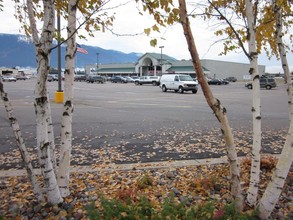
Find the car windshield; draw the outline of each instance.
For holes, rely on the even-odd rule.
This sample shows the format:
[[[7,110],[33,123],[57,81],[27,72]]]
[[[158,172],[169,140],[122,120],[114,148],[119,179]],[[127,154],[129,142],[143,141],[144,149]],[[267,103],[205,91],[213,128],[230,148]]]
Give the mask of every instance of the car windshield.
[[[187,75],[185,76],[179,76],[180,80],[181,81],[192,81],[194,80],[190,77],[192,76]]]

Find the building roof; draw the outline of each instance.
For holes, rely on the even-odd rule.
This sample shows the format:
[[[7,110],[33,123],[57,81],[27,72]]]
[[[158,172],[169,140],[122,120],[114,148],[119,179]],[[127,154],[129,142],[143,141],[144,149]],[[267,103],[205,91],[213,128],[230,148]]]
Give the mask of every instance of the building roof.
[[[176,71],[174,70],[181,71],[194,71],[194,69],[193,64],[191,60],[183,60],[179,61],[177,60],[172,62],[171,61],[172,66],[169,70]],[[209,71],[208,69],[203,66],[202,67],[202,68],[204,72]]]
[[[110,73],[115,72],[127,73],[131,73],[135,72],[135,68],[134,67],[124,68],[120,67],[122,68],[116,67],[118,68],[107,68],[101,67],[103,68],[99,68],[98,71],[101,72],[108,73],[106,72]]]
[[[165,54],[155,53],[145,53],[145,54],[141,56],[138,60],[145,59],[143,58],[148,57],[155,60],[158,60],[160,64],[162,57],[162,64],[166,64],[167,69],[166,70],[166,71],[179,72],[195,72],[192,61],[190,60],[178,60]],[[98,67],[98,72],[109,73],[134,73],[138,62],[134,63],[120,63],[100,64]],[[209,72],[209,70],[204,67],[202,67],[204,72]]]
[[[142,57],[138,58],[140,59],[145,56],[147,56],[147,55],[152,57],[157,60],[161,60],[162,57],[162,63],[170,63],[178,60],[176,60],[176,59],[167,55],[158,53],[145,53]]]

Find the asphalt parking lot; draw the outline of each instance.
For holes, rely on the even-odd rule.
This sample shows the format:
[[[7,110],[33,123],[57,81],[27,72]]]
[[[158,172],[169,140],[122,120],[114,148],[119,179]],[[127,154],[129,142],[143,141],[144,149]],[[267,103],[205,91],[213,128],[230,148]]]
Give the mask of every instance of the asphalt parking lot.
[[[207,104],[200,88],[196,95],[189,92],[182,94],[171,92],[162,92],[159,87],[150,85],[138,86],[130,83],[126,84],[114,84],[110,82],[103,84],[91,84],[84,82],[74,82],[74,91],[73,144],[73,165],[87,165],[101,162],[112,163],[148,162],[159,161],[219,157],[225,154],[225,149],[220,132],[220,126]],[[252,91],[245,88],[243,82],[238,82],[227,85],[211,85],[214,94],[226,108],[230,124],[232,128],[239,155],[244,155],[248,152],[252,142],[252,117],[251,113],[252,99]],[[270,90],[261,90],[262,121],[263,135],[263,153],[279,153],[283,145],[286,131],[289,127],[286,85],[280,83],[277,88]],[[27,146],[33,151],[35,146],[35,120],[33,104],[33,94],[35,79],[30,80],[4,83],[5,88],[11,100]],[[6,165],[1,168],[22,167],[20,161],[15,158],[17,146],[3,104],[0,102],[0,160]],[[62,110],[62,104],[54,103],[54,94],[58,87],[57,82],[49,82],[48,85],[57,149],[60,142],[60,122]]]

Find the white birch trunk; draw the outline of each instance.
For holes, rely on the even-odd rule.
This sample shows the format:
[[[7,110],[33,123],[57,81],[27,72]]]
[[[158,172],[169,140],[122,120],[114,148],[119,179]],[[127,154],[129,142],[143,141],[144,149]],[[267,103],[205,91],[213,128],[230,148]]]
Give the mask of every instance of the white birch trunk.
[[[258,57],[256,49],[256,30],[254,20],[255,22],[255,16],[253,12],[253,7],[252,0],[246,0],[246,12],[249,36],[248,40],[249,42],[250,68],[249,72],[252,78],[253,82],[252,81],[253,89],[252,93],[253,97],[252,111],[253,123],[253,145],[251,151],[251,163],[250,182],[248,191],[246,201],[249,206],[255,206],[257,199],[260,177],[260,161],[261,139],[261,117],[260,94],[260,89],[259,78],[260,78],[258,70]]]
[[[231,181],[231,193],[234,200],[235,200],[237,209],[241,211],[243,207],[243,199],[240,181],[240,168],[233,136],[228,120],[226,113],[226,108],[222,107],[220,101],[214,97],[207,83],[201,66],[199,57],[194,40],[187,15],[186,6],[185,0],[179,0],[180,14],[180,19],[192,59],[194,67],[196,71],[198,79],[207,102],[215,114],[216,117],[221,124],[221,129],[226,145],[228,160],[230,165]]]
[[[48,125],[48,133],[49,149],[51,161],[54,171],[55,174],[57,174],[57,165],[56,161],[55,146],[54,134],[52,118],[50,102],[48,105],[48,119],[47,117]],[[48,95],[48,101],[49,99],[49,93]]]
[[[44,202],[45,200],[39,185],[34,169],[32,165],[31,159],[24,142],[20,128],[16,116],[14,115],[14,111],[10,101],[7,95],[4,91],[3,85],[0,78],[0,95],[2,100],[3,100],[6,111],[13,130],[21,155],[25,167],[27,171],[28,177],[32,184],[34,194],[37,198],[39,202]]]
[[[282,28],[283,27],[282,22],[282,15],[279,7],[277,4],[276,0],[274,0],[274,6],[275,10],[274,10],[276,17],[276,34],[277,42],[279,53],[281,60],[282,66],[287,84],[288,103],[289,113],[289,120],[292,120],[293,112],[293,104],[292,85],[292,81],[290,73],[287,59],[286,54],[285,48],[284,48]]]
[[[68,4],[68,24],[67,28],[68,36],[66,56],[65,84],[64,96],[65,98],[61,126],[61,147],[59,167],[58,178],[58,182],[60,190],[62,197],[68,196],[70,193],[69,189],[70,171],[70,163],[72,144],[72,126],[73,104],[73,93],[74,71],[75,60],[76,46],[76,36],[74,32],[76,31],[76,20],[77,0],[70,0]]]
[[[283,69],[287,79],[288,88],[287,90],[288,94],[289,114],[290,125],[289,129],[283,149],[280,157],[276,166],[276,170],[274,172],[270,182],[265,191],[259,203],[259,217],[262,219],[268,219],[272,212],[279,199],[281,193],[284,186],[287,175],[292,164],[293,158],[293,122],[292,117],[293,113],[292,104],[292,84],[287,61],[286,54],[282,38],[282,18],[280,9],[278,6],[276,1],[274,1],[275,12],[277,20],[276,21],[276,33],[277,41]]]
[[[53,167],[50,154],[50,145],[48,136],[49,126],[48,118],[50,117],[48,96],[47,91],[47,78],[50,66],[50,51],[54,34],[55,10],[53,0],[43,0],[44,13],[42,30],[40,39],[38,36],[38,32],[33,11],[33,4],[32,0],[27,0],[28,12],[33,39],[35,46],[37,65],[37,81],[35,89],[35,107],[37,126],[37,146],[40,164],[42,172],[44,184],[44,189],[46,190],[48,203],[53,204],[61,203],[63,200],[60,193]]]
[[[262,219],[268,219],[272,212],[279,199],[279,197],[281,193],[284,186],[285,181],[293,161],[293,120],[290,121],[290,126],[283,149],[270,182],[267,187],[258,205],[259,211],[259,217]]]

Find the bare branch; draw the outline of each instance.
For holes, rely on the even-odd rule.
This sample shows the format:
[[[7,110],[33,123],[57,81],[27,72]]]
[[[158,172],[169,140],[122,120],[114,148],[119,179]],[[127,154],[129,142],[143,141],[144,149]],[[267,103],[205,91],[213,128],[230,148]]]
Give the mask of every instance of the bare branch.
[[[224,16],[222,12],[209,0],[208,1],[217,12],[218,12],[222,19],[224,19],[229,26],[232,30],[236,37],[238,41],[238,43],[247,57],[250,59],[250,55],[249,54],[246,50],[240,37],[238,33],[235,29],[231,23],[227,18],[228,17]]]

